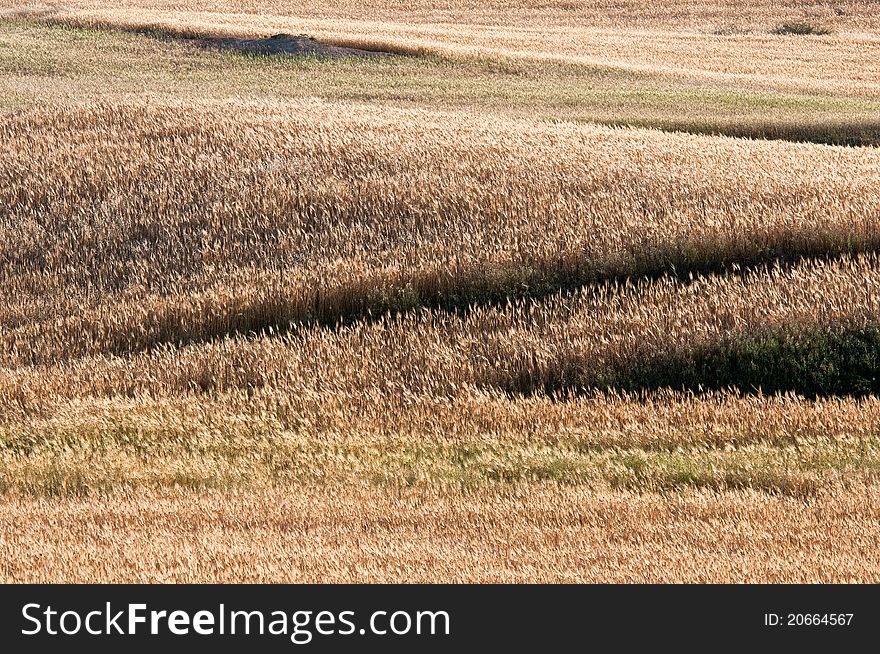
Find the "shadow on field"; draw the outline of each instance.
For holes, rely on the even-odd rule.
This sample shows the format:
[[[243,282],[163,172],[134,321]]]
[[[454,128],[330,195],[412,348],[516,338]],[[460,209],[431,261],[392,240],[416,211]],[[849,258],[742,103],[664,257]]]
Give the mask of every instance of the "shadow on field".
[[[854,329],[827,327],[808,328],[766,329],[729,337],[719,341],[683,347],[658,356],[633,357],[621,364],[618,369],[597,371],[573,358],[556,360],[539,371],[520,369],[502,371],[489,385],[497,387],[512,395],[544,394],[562,396],[598,390],[636,393],[664,389],[699,392],[734,389],[745,394],[770,394],[792,392],[811,399],[833,396],[863,396],[880,393],[880,327],[871,326]]]
[[[880,120],[850,121],[826,121],[814,123],[745,123],[739,124],[713,123],[710,117],[704,121],[650,120],[638,120],[618,121],[614,120],[598,121],[605,126],[654,129],[667,132],[679,132],[698,135],[719,136],[760,140],[775,140],[855,147],[880,147]]]
[[[405,280],[396,285],[362,282],[356,288],[314,289],[309,297],[287,297],[275,295],[253,298],[247,302],[213,307],[202,315],[180,315],[172,308],[154,313],[150,322],[143,325],[137,340],[132,340],[130,334],[113,334],[108,337],[106,354],[128,355],[166,345],[183,346],[239,336],[256,337],[272,334],[278,335],[316,326],[335,329],[361,321],[372,322],[425,309],[433,309],[465,316],[472,310],[483,307],[504,306],[513,301],[537,302],[555,294],[572,292],[591,285],[621,283],[634,280],[673,277],[686,284],[703,275],[716,274],[738,275],[775,266],[786,269],[806,260],[835,261],[859,252],[877,252],[877,243],[863,243],[861,248],[829,248],[825,245],[802,249],[797,253],[772,250],[736,257],[687,257],[677,248],[660,251],[614,270],[601,270],[592,262],[570,257],[534,266],[522,264],[493,265],[452,276],[439,276],[434,272],[415,271],[405,273]]]
[[[407,51],[394,52],[386,50],[372,49],[366,46],[351,47],[326,43],[304,34],[296,35],[282,33],[266,37],[245,38],[207,34],[194,30],[152,26],[125,26],[99,21],[84,21],[77,19],[54,19],[47,16],[46,23],[78,29],[90,29],[122,33],[165,41],[175,41],[202,48],[226,51],[244,55],[259,56],[304,56],[322,59],[329,59],[405,55],[414,54]]]

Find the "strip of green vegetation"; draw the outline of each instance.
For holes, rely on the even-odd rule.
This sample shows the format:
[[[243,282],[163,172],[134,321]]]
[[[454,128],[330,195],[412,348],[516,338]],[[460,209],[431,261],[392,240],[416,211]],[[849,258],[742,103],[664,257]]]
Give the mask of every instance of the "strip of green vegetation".
[[[440,487],[460,492],[530,483],[540,483],[631,490],[637,492],[662,492],[693,488],[728,490],[752,489],[763,492],[807,496],[840,479],[864,480],[877,478],[880,471],[880,442],[875,438],[801,438],[782,446],[759,442],[736,448],[679,447],[672,451],[613,447],[584,449],[575,443],[546,445],[486,440],[458,443],[413,443],[412,439],[365,439],[361,442],[329,444],[318,439],[279,434],[279,441],[240,439],[235,446],[225,450],[218,442],[201,447],[158,448],[148,452],[112,443],[117,435],[108,432],[106,443],[68,441],[60,449],[50,435],[45,445],[27,452],[0,451],[0,493],[40,496],[89,496],[136,488],[227,489],[272,486],[367,484],[391,490],[407,487]]]

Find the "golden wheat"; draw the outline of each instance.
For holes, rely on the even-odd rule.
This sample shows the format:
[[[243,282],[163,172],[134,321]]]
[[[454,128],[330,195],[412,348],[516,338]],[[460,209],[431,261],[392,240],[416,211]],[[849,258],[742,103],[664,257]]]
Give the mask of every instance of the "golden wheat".
[[[480,299],[581,284],[591,280],[713,268],[733,264],[874,248],[880,236],[880,197],[873,191],[880,175],[877,151],[754,142],[517,121],[500,125],[460,115],[453,124],[442,114],[306,104],[292,108],[223,105],[204,109],[115,107],[21,113],[0,128],[6,158],[0,166],[0,259],[3,263],[4,360],[37,362],[101,352],[126,353],[165,342],[178,343],[313,320],[331,323],[355,314]]]
[[[0,579],[9,582],[79,582],[140,580],[150,582],[526,582],[831,582],[876,581],[880,572],[876,486],[831,489],[810,503],[748,491],[732,493],[696,492],[674,495],[597,494],[529,484],[514,491],[466,496],[408,491],[393,495],[352,488],[343,492],[310,489],[194,495],[143,493],[72,502],[15,500],[0,504]]]

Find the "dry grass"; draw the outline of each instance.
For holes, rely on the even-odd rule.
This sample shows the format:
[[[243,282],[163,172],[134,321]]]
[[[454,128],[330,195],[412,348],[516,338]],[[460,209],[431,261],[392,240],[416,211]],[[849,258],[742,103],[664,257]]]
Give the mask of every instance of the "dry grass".
[[[583,124],[595,121],[789,139],[870,143],[877,133],[878,23],[869,3],[812,4],[679,2],[647,10],[636,3],[436,4],[414,19],[412,4],[180,3],[140,0],[132,6],[76,1],[39,15],[11,3],[0,27],[0,538],[0,580],[25,581],[877,581],[880,402],[876,395],[880,317],[880,150],[735,138]],[[252,35],[287,31],[421,55],[336,62],[242,58],[121,30],[146,27]],[[829,35],[772,35],[787,22],[827,27]]]

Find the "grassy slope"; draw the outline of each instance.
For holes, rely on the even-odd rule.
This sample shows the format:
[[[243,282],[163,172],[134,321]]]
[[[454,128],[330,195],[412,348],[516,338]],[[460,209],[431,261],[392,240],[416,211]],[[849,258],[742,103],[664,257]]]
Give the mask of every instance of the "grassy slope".
[[[754,89],[634,72],[608,67],[472,58],[454,61],[432,56],[326,61],[304,59],[247,57],[203,50],[185,42],[109,30],[96,30],[18,21],[0,21],[0,107],[23,108],[37,103],[74,102],[111,96],[120,99],[145,95],[164,100],[191,97],[221,99],[244,97],[271,100],[316,97],[331,101],[352,101],[508,114],[554,120],[569,120],[751,137],[851,144],[880,143],[880,102],[867,98]]]
[[[53,12],[52,20],[72,21],[78,24],[167,29],[177,32],[268,36],[278,32],[305,33],[334,43],[402,52],[438,54],[459,61],[474,57],[547,63],[560,62],[618,68],[636,72],[719,82],[750,88],[807,90],[875,97],[880,89],[880,41],[876,33],[876,13],[870,3],[844,8],[844,18],[824,7],[832,19],[821,22],[834,30],[827,36],[796,36],[775,34],[781,22],[800,19],[809,7],[801,0],[785,6],[741,12],[739,7],[685,0],[676,21],[666,22],[654,6],[629,3],[629,16],[580,0],[563,7],[523,6],[518,10],[477,2],[459,5],[453,13],[429,11],[415,18],[410,7],[400,6],[364,15],[364,7],[331,0],[319,9],[263,1],[261,13],[236,13],[233,7],[204,0],[181,3],[152,2],[151,8],[131,7],[120,9],[100,0],[86,0]],[[722,10],[708,24],[699,17],[708,9]],[[742,13],[746,24],[737,28],[729,23]]]

